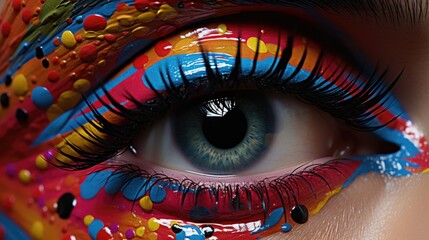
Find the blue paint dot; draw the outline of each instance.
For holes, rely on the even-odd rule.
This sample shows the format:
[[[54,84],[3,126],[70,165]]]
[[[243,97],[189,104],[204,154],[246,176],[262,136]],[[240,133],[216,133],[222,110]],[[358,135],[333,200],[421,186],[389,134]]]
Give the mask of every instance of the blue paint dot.
[[[163,201],[166,197],[166,192],[164,188],[162,186],[156,185],[157,186],[153,186],[150,192],[150,199],[155,203],[159,203]]]
[[[273,210],[269,215],[265,222],[260,228],[256,230],[251,232],[251,234],[255,234],[269,229],[276,225],[278,223],[279,223],[282,217],[284,210],[283,208],[280,208]]]
[[[182,230],[180,233],[176,234],[176,240],[204,240],[206,239],[203,232],[202,233],[201,229],[195,226],[187,225],[183,226],[182,225]]]
[[[95,240],[99,231],[104,227],[104,223],[100,220],[96,219],[88,226],[88,232],[91,237],[91,238]]]
[[[38,108],[45,109],[49,107],[53,104],[54,100],[52,95],[47,88],[38,86],[40,87],[38,87],[34,88],[32,92],[32,101]]]
[[[107,178],[112,175],[112,171],[108,170],[110,171],[105,171],[93,173],[87,176],[87,177],[80,187],[80,194],[82,198],[88,200],[94,198],[103,187],[106,183]]]
[[[77,24],[78,23],[82,23],[83,21],[83,17],[81,16],[77,16],[76,19]]]
[[[287,223],[283,223],[281,227],[282,232],[286,233],[292,230],[292,228],[291,224]]]
[[[122,191],[123,194],[125,198],[129,200],[134,201],[142,197],[146,194],[147,190],[150,186],[149,185],[151,184],[146,184],[146,179],[142,177],[136,177],[138,178],[134,178],[123,186]]]

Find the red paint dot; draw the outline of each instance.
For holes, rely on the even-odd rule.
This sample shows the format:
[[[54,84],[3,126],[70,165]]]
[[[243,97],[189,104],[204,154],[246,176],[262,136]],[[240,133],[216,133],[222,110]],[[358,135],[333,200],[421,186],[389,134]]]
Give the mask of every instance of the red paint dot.
[[[159,9],[161,7],[162,3],[158,1],[153,1],[155,2],[150,2],[149,5],[149,7],[155,9]]]
[[[112,34],[105,34],[104,37],[107,42],[112,43],[116,42],[116,36]]]
[[[37,186],[36,188],[34,188],[33,192],[33,196],[35,199],[39,199],[42,195],[44,192],[44,186],[42,185]]]
[[[31,9],[28,8],[24,8],[21,12],[21,17],[25,24],[29,24],[30,21],[33,16],[33,14],[31,10]]]
[[[134,5],[136,9],[140,11],[144,11],[148,9],[149,4],[149,0],[134,0]]]
[[[81,43],[83,41],[83,37],[81,35],[77,35],[75,38],[78,43]]]
[[[82,62],[89,63],[93,62],[97,59],[97,55],[98,51],[96,46],[93,44],[89,44],[82,46],[79,50],[78,55]]]
[[[109,228],[108,227],[104,227],[104,228],[100,230],[97,234],[96,239],[99,240],[113,240],[113,237]]]
[[[94,15],[89,15],[89,16],[85,18],[83,25],[84,25],[85,30],[90,31],[97,31],[104,30],[107,26],[107,22],[105,18],[100,15],[96,14],[92,14]]]
[[[5,21],[5,23],[4,21],[1,27],[1,32],[4,37],[8,37],[11,31],[11,26],[9,22]]]
[[[166,41],[159,41],[155,46],[155,52],[156,52],[158,56],[163,57],[169,54],[172,48],[172,44]]]
[[[66,21],[69,25],[73,23],[73,19],[72,18],[68,18]]]
[[[50,70],[52,71],[49,71],[48,76],[48,80],[51,82],[57,82],[59,80],[60,76],[58,72],[54,70]]]
[[[148,57],[147,55],[143,55],[141,56],[140,56],[134,60],[133,64],[135,68],[139,69],[143,69],[145,65],[148,61]]]
[[[10,195],[6,196],[2,201],[2,204],[3,208],[7,210],[11,210],[16,201],[14,196]]]
[[[18,12],[20,10],[21,6],[21,0],[13,0],[12,5],[13,9]]]
[[[58,47],[61,43],[60,39],[59,38],[55,38],[54,40],[53,38],[53,42],[54,46]]]
[[[58,65],[59,63],[59,58],[56,56],[52,58],[51,61],[54,65]]]

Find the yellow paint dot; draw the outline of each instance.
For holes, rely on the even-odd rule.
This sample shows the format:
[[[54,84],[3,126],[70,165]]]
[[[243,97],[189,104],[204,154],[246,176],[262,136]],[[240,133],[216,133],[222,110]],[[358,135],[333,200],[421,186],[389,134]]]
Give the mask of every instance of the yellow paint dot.
[[[87,226],[88,226],[94,221],[94,217],[91,215],[86,215],[83,220],[84,224]]]
[[[147,12],[143,13],[137,16],[137,20],[142,23],[148,23],[154,20],[156,16],[156,14],[152,12]]]
[[[85,31],[84,33],[84,37],[88,39],[92,39],[97,38],[99,34],[97,33],[99,32],[91,31]]]
[[[39,170],[43,170],[47,169],[48,165],[47,161],[46,161],[42,155],[38,155],[35,160],[35,164],[36,166]]]
[[[54,120],[59,116],[64,113],[64,110],[60,108],[57,104],[54,104],[50,106],[47,111],[47,118],[49,121],[53,121]]]
[[[148,240],[157,240],[158,238],[158,237],[157,233],[152,232],[152,234],[151,232],[148,236]]]
[[[91,84],[88,80],[84,79],[80,79],[76,81],[75,81],[73,85],[74,89],[78,92],[83,94],[88,92],[91,88]]]
[[[136,234],[138,237],[142,237],[144,235],[145,231],[145,227],[141,226],[142,227],[138,227],[136,230]]]
[[[26,184],[30,182],[31,180],[31,172],[29,170],[23,169],[19,171],[18,177],[21,182],[22,183]]]
[[[63,32],[62,37],[61,35],[61,40],[64,46],[65,47],[69,49],[74,49],[76,46],[76,40],[72,32],[68,30],[68,31]]]
[[[33,239],[41,239],[43,238],[44,228],[42,222],[38,221],[36,221],[32,224],[31,231],[31,235]]]
[[[106,65],[106,61],[103,59],[104,60],[100,60],[97,64],[98,67],[102,67]]]
[[[149,196],[146,196],[142,197],[139,201],[139,203],[142,209],[147,212],[151,211],[153,207],[153,204]]]
[[[117,17],[117,18],[119,25],[123,26],[124,27],[128,27],[134,24],[134,20],[132,16],[128,15],[121,15]]]
[[[111,33],[116,33],[120,32],[121,27],[120,26],[118,23],[111,23],[113,24],[109,24],[106,28],[106,30],[105,28],[106,32]]]
[[[256,52],[258,45],[258,40],[259,42],[259,53],[267,53],[268,50],[266,45],[265,42],[255,37],[250,37],[247,41],[247,46],[252,50]]]
[[[219,26],[218,24],[218,29],[219,33],[224,34],[227,32],[227,26],[224,24],[220,24]]]
[[[144,27],[140,26],[142,27],[138,27],[134,29],[133,28],[132,34],[137,38],[144,38],[146,36],[150,29],[146,27]]]
[[[23,74],[19,74],[13,79],[12,84],[12,89],[16,96],[25,96],[28,90],[28,83],[26,78]]]
[[[158,230],[160,226],[160,224],[159,224],[157,219],[153,217],[149,219],[148,222],[148,226],[149,230],[153,232]]]
[[[176,15],[177,15],[177,13],[176,9],[172,7],[168,4],[162,4],[160,8],[157,13],[158,17],[163,20],[167,20],[167,19]]]
[[[81,94],[75,91],[64,91],[59,97],[57,103],[60,108],[66,110],[68,110],[74,107],[80,102],[81,98]]]

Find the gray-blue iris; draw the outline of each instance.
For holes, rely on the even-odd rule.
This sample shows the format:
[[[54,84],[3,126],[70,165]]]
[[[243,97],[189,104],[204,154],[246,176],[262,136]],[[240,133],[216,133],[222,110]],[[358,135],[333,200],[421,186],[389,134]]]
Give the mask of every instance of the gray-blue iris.
[[[264,96],[244,95],[246,96],[230,96],[216,97],[209,100],[199,102],[192,104],[181,112],[174,118],[173,131],[174,137],[177,144],[184,155],[194,166],[206,173],[215,174],[233,174],[246,169],[259,160],[269,146],[270,134],[274,133],[275,127],[275,119],[271,105]]]

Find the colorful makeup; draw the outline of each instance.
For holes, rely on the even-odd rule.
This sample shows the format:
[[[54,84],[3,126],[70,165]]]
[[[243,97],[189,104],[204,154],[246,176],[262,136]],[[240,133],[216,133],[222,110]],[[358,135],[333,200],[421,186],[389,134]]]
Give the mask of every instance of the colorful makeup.
[[[360,175],[371,171],[394,176],[403,176],[427,170],[427,142],[389,91],[393,85],[384,85],[384,74],[363,65],[362,61],[337,42],[317,31],[309,32],[307,25],[280,14],[251,13],[213,19],[173,32],[177,28],[212,11],[202,2],[159,3],[146,1],[112,2],[102,7],[96,4],[89,8],[80,1],[67,3],[56,8],[56,3],[29,2],[25,7],[12,0],[4,12],[20,13],[24,22],[38,23],[40,27],[32,26],[11,58],[0,87],[2,138],[13,145],[0,147],[3,151],[0,181],[4,187],[0,194],[6,236],[42,239],[229,239],[256,239],[280,232],[290,232],[295,225],[304,223],[321,209],[330,198]],[[325,131],[323,135],[332,134],[333,145],[316,154],[280,159],[286,163],[261,171],[280,136],[280,129],[288,128],[292,118],[280,117],[272,98],[273,93],[295,97],[323,112],[354,130],[372,132],[375,136],[400,147],[396,152],[376,155],[359,155],[359,146],[340,144],[343,135]],[[146,147],[151,140],[146,138],[151,129],[164,119],[170,119],[172,131],[167,131],[177,154],[172,155],[173,149],[159,153],[158,148]],[[3,42],[11,43],[10,37],[18,34],[2,22]],[[222,133],[210,130],[221,124],[234,126]],[[187,161],[178,165],[176,155],[183,155]],[[265,21],[251,21],[248,16],[258,16]],[[46,24],[56,21],[60,24],[58,28]],[[33,17],[27,17],[29,9],[35,10]],[[347,154],[336,154],[351,146]],[[175,159],[164,162],[159,156]],[[250,170],[257,165],[260,172]]]

